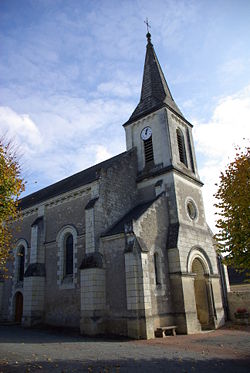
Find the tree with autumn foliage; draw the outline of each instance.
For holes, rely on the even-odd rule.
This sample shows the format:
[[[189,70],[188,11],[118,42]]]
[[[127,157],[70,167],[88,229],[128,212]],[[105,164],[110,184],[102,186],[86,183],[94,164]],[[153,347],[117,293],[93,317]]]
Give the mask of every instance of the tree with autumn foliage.
[[[250,267],[250,146],[244,149],[236,148],[236,155],[235,160],[228,165],[225,172],[221,172],[219,185],[215,197],[219,201],[214,205],[220,210],[216,213],[219,217],[217,221],[216,226],[219,230],[215,237],[218,243],[218,251],[223,254],[224,262],[239,271],[245,270],[249,271]]]
[[[25,186],[21,176],[21,170],[16,151],[13,141],[8,141],[5,137],[1,137],[0,140],[0,273],[6,272],[6,263],[9,257],[12,244],[11,223],[18,218],[18,199]]]

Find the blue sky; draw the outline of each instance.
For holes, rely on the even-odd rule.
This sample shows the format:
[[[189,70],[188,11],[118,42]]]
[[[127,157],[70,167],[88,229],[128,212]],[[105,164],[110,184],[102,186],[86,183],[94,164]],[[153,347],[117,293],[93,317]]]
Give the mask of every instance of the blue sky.
[[[152,41],[174,99],[188,120],[194,124],[194,135],[200,175],[205,184],[203,191],[209,225],[213,227],[214,219],[213,201],[214,185],[220,172],[234,155],[233,144],[244,144],[243,138],[250,138],[250,46],[250,0],[183,0],[127,1],[41,0],[0,0],[0,131],[14,137],[21,153],[24,176],[27,181],[26,195],[125,150],[125,136],[122,124],[128,119],[139,100],[146,44],[144,19],[148,16],[151,27]]]

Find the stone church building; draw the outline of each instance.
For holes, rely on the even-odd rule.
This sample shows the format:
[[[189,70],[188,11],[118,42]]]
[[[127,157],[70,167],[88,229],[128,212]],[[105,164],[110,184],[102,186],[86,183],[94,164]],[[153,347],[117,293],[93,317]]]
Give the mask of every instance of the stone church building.
[[[198,173],[192,134],[192,125],[183,115],[172,96],[151,42],[151,36],[148,32],[146,53],[140,101],[127,122],[123,124],[126,134],[127,151],[25,197],[20,202],[23,218],[18,228],[12,227],[17,242],[13,250],[14,260],[9,264],[12,277],[0,283],[0,319],[21,322],[24,327],[40,324],[79,328],[82,334],[95,335],[104,333],[128,336],[134,338],[154,338],[157,327],[176,325],[178,333],[194,333],[206,329],[214,329],[223,325],[225,318],[223,303],[223,282],[221,278],[211,232],[206,222],[201,189],[202,185]]]

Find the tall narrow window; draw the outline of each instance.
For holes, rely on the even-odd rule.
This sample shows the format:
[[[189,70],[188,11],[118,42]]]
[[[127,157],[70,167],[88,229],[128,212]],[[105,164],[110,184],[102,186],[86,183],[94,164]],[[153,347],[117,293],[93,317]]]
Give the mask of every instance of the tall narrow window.
[[[179,157],[181,162],[187,166],[187,160],[185,144],[184,137],[182,132],[179,128],[176,130],[177,138],[179,153]]]
[[[78,282],[77,273],[78,264],[77,257],[77,245],[78,233],[74,226],[70,225],[66,225],[61,228],[57,235],[56,241],[58,246],[57,259],[57,274],[58,272],[57,280],[57,284],[59,287],[59,289],[72,289],[76,287]]]
[[[18,266],[18,281],[23,281],[24,277],[24,271],[25,255],[25,251],[23,246],[21,246],[20,250],[19,248],[18,257],[19,257],[18,262],[19,263]]]
[[[161,284],[160,277],[159,261],[159,257],[158,253],[154,253],[154,263],[155,277],[156,285],[160,285]]]
[[[69,275],[73,274],[73,238],[72,234],[69,234],[66,239],[65,246],[65,275]]]
[[[153,151],[152,136],[149,139],[145,140],[144,141],[144,148],[145,158],[145,162],[146,164],[153,161],[154,157],[153,155]]]

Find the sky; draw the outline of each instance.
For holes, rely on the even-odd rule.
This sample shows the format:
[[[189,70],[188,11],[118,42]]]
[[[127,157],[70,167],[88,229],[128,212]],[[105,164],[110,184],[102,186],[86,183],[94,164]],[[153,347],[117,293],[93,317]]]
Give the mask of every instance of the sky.
[[[245,147],[250,137],[250,0],[98,0],[0,0],[0,134],[6,134],[13,139],[19,151],[26,187],[24,196],[124,151],[125,147],[125,134],[122,124],[127,121],[139,101],[146,46],[146,26],[144,21],[148,16],[153,45],[175,101],[188,121],[194,125],[193,131],[200,178],[204,183],[203,192],[206,214],[209,225],[213,230],[215,223],[214,195],[220,173],[234,157],[236,144]]]

